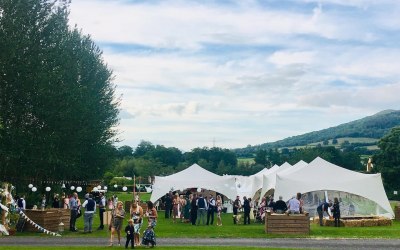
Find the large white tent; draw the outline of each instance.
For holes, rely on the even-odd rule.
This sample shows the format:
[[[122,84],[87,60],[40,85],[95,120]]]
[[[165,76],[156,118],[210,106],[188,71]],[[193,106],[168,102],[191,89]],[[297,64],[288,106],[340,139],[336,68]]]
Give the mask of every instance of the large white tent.
[[[281,167],[275,166],[268,172],[264,174],[263,175],[262,189],[261,191],[260,198],[262,198],[269,190],[274,189],[275,189],[276,178],[276,174],[280,172],[284,171],[292,167],[289,163],[285,162],[285,163],[280,166]]]
[[[276,173],[275,196],[282,196],[284,201],[289,199],[298,192],[304,193],[321,190],[332,190],[345,192],[363,197],[376,203],[376,204],[385,211],[377,211],[377,214],[387,217],[393,218],[394,214],[383,187],[382,179],[380,174],[363,174],[343,168],[326,161],[319,157],[317,158],[305,166],[301,168],[301,171],[296,171],[289,173]]]
[[[196,164],[193,165],[177,173],[173,174],[169,176],[163,177],[156,176],[153,187],[153,191],[150,199],[153,203],[156,201],[167,193],[171,191],[183,190],[191,188],[200,188],[215,191],[220,193],[224,195],[229,199],[234,200],[237,194],[235,180],[235,176],[220,176],[213,173],[203,168]]]

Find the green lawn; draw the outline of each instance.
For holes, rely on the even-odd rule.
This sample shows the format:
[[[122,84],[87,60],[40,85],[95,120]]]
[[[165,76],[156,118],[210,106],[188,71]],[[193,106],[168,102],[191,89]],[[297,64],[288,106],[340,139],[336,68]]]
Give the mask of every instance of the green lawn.
[[[159,218],[156,229],[157,237],[172,237],[170,238],[184,237],[205,238],[203,237],[220,238],[265,238],[288,237],[333,238],[387,238],[400,239],[400,221],[393,221],[393,226],[360,227],[348,228],[320,227],[315,224],[311,224],[311,232],[309,236],[299,235],[292,236],[272,235],[265,234],[264,229],[264,225],[260,223],[254,223],[250,225],[233,225],[232,214],[222,214],[223,227],[211,226],[193,226],[188,223],[172,223],[172,219],[165,219],[164,212],[159,210]],[[107,228],[99,231],[95,230],[92,234],[83,234],[83,219],[82,217],[77,220],[77,227],[81,231],[72,233],[66,230],[62,235],[66,237],[108,237],[109,233]],[[119,200],[132,200],[132,193],[117,193]],[[97,212],[94,218],[94,223],[93,228],[96,229],[99,225],[99,217]],[[17,236],[36,235],[45,235],[41,233],[31,233],[25,232],[23,233],[17,233]],[[141,194],[141,200],[145,201],[150,199],[150,194]],[[393,201],[390,205],[394,206],[398,203]],[[216,224],[216,215],[214,222]],[[112,193],[107,194],[112,196]],[[126,219],[125,226],[127,221]]]
[[[157,246],[153,249],[162,250],[176,250],[174,249],[183,250],[189,249],[192,250],[202,250],[206,249],[215,250],[228,250],[232,249],[236,250],[249,250],[260,249],[260,247],[247,247],[239,246],[241,247],[231,246],[167,246],[169,247],[163,246]],[[29,250],[65,250],[70,249],[75,250],[91,250],[110,249],[114,249],[107,246],[102,247],[100,246],[96,247],[84,246],[74,246],[68,247],[60,246],[42,247],[44,246],[36,247],[29,246]],[[25,246],[0,246],[0,250],[24,250],[28,248]],[[267,249],[275,250],[279,250],[292,249],[290,248],[264,248]],[[134,248],[142,249],[146,249],[145,247],[142,246]],[[115,247],[118,249],[122,249],[124,247]]]
[[[157,237],[168,237],[175,238],[180,237],[207,238],[278,238],[282,237],[323,238],[385,238],[400,239],[400,221],[393,221],[393,226],[360,227],[348,228],[320,227],[315,224],[311,224],[311,232],[309,236],[299,235],[290,236],[274,235],[267,235],[264,231],[264,225],[260,223],[254,223],[250,225],[242,225],[244,224],[234,225],[231,214],[223,214],[223,227],[200,225],[202,226],[193,226],[188,223],[172,223],[172,219],[164,219],[164,212],[160,211],[159,218],[156,229]],[[82,217],[77,220],[77,226],[80,231],[75,233],[65,231],[63,237],[108,237],[109,231],[106,229],[99,231],[95,231],[91,234],[83,234],[83,219]],[[96,214],[94,220],[94,228],[97,228],[99,224],[98,214]],[[17,235],[42,235],[41,233],[17,233]]]

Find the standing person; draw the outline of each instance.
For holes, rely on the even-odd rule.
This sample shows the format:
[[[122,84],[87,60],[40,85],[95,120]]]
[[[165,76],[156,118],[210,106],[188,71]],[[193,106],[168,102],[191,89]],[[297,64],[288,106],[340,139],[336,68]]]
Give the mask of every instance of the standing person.
[[[190,217],[192,225],[196,225],[197,215],[198,210],[197,203],[197,194],[193,194],[193,196],[191,202]]]
[[[52,207],[55,208],[60,208],[60,203],[59,196],[58,194],[54,194],[53,199]]]
[[[186,201],[183,196],[184,195],[180,195],[179,199],[180,205],[180,216],[181,222],[184,222],[184,209],[186,205]]]
[[[190,214],[191,202],[190,204],[191,199],[186,196],[185,199],[185,205],[183,209],[184,219],[185,222],[189,222],[190,220]],[[188,196],[190,197],[193,195]]]
[[[130,217],[133,221],[134,231],[134,245],[136,246],[140,244],[140,231],[143,221],[143,209],[137,202],[133,202],[130,209]]]
[[[250,211],[251,209],[250,202],[246,197],[246,196],[243,197],[244,201],[243,203],[244,215],[244,225],[249,224],[250,224]]]
[[[164,205],[165,203],[165,218],[170,218],[171,211],[172,207],[172,199],[169,193],[166,194]]]
[[[331,207],[332,207],[332,203],[322,202],[324,203],[320,204],[317,208],[317,211],[319,216],[319,220],[320,226],[323,226],[323,214],[325,211],[328,215],[328,208]]]
[[[103,193],[101,192],[100,191],[99,198],[99,211],[100,225],[97,230],[103,230],[104,228],[104,213],[106,209],[106,199]]]
[[[254,221],[254,203],[251,198],[248,198],[250,205],[250,220],[253,221]]]
[[[269,196],[269,200],[267,204],[267,206],[266,204],[268,210],[272,211],[275,204],[274,198],[273,196]]]
[[[334,198],[333,209],[333,214],[335,227],[340,227],[340,216],[341,218],[340,211],[340,206],[339,201],[337,197]]]
[[[197,210],[197,225],[200,225],[200,221],[202,221],[203,226],[205,223],[205,219],[207,208],[207,203],[205,199],[204,199],[202,194],[199,194],[199,197],[196,202]]]
[[[266,205],[267,207],[266,197],[262,197],[262,198],[259,208],[259,213],[258,211],[261,220],[263,221],[265,217]]]
[[[123,224],[123,220],[125,216],[125,212],[123,208],[123,202],[121,201],[120,200],[117,204],[116,208],[113,210],[112,215],[111,235],[110,242],[110,246],[113,246],[113,241],[115,232],[117,232],[118,240],[118,244],[120,247],[120,235]]]
[[[133,221],[131,218],[128,222],[128,224],[125,228],[126,238],[125,248],[128,248],[129,242],[131,243],[131,248],[133,249],[135,245],[134,242],[134,228]]]
[[[77,232],[77,230],[76,226],[75,226],[78,213],[78,200],[77,202],[78,196],[76,192],[75,191],[69,200],[70,216],[70,231],[75,232]]]
[[[153,229],[154,229],[157,223],[157,220],[158,216],[157,211],[154,207],[154,204],[150,201],[147,202],[147,207],[146,214],[148,218],[148,225]]]
[[[65,195],[65,192],[63,196],[64,197],[63,200],[63,208],[66,209],[70,209],[69,203],[70,199],[71,196],[69,195]]]
[[[233,220],[234,224],[237,224],[237,221],[238,211],[242,206],[240,199],[240,198],[238,195],[233,203]]]
[[[23,195],[18,199],[17,204],[19,211],[25,211],[26,207],[25,195]]]
[[[174,196],[172,203],[173,213],[173,223],[177,222],[176,221],[176,218],[179,218],[180,210],[180,202],[179,195],[177,192]]]
[[[42,195],[41,205],[41,209],[44,210],[46,207],[46,195]]]
[[[214,199],[212,194],[210,194],[210,197],[208,201],[207,218],[207,223],[205,224],[209,225],[209,224],[213,225],[215,209],[216,207],[216,203]],[[211,218],[211,222],[210,220]]]
[[[217,195],[216,199],[217,215],[217,226],[222,226],[221,211],[222,213],[222,199],[220,195]]]
[[[75,218],[78,218],[82,216],[81,209],[81,202],[79,198],[78,199],[78,194],[76,194],[76,200],[78,205],[77,210],[77,217]]]
[[[305,213],[303,206],[304,206],[304,199],[303,201],[302,196],[300,192],[298,192],[296,196],[297,200],[299,200],[299,211],[301,214]]]
[[[89,198],[81,205],[85,208],[84,217],[84,233],[92,233],[93,218],[96,208],[96,203],[93,199],[93,195],[91,194],[89,194]]]

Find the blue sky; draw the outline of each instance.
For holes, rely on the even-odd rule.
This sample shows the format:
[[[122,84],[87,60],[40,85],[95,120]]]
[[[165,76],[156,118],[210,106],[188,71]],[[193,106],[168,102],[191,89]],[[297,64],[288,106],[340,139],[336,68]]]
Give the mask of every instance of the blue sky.
[[[142,140],[187,151],[195,147],[212,146],[234,148],[255,145],[330,127],[371,115],[385,109],[399,109],[400,94],[400,0],[334,0],[316,1],[312,0],[274,1],[137,1],[73,0],[71,6],[70,25],[77,24],[84,34],[89,34],[104,52],[104,59],[114,72],[118,95],[122,95],[121,120],[118,127],[121,144],[135,147]]]

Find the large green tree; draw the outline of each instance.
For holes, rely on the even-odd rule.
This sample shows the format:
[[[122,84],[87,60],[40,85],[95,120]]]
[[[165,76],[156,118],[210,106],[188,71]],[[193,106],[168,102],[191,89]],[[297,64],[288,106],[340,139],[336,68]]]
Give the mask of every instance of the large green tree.
[[[101,176],[116,152],[112,144],[115,139],[116,131],[113,129],[118,122],[118,100],[115,96],[112,72],[103,61],[101,51],[88,36],[83,36],[79,30],[68,26],[68,1],[28,0],[0,0],[0,150],[0,175],[6,178],[31,179],[85,179]]]
[[[400,126],[392,129],[390,133],[381,139],[378,144],[380,151],[374,155],[373,159],[374,167],[375,165],[374,172],[381,172],[386,191],[391,195],[393,190],[400,191],[400,135]]]

